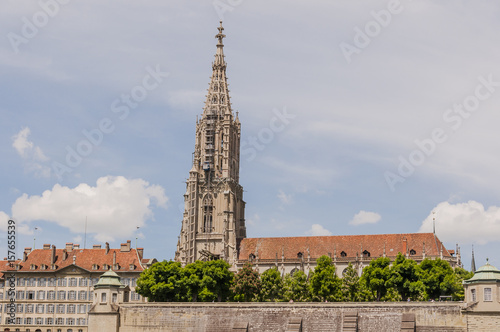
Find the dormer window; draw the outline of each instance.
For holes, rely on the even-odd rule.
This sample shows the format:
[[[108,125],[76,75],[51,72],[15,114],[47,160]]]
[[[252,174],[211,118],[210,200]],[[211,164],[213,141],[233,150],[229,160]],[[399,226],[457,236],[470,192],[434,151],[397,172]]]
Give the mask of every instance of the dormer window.
[[[103,264],[103,268],[102,266],[103,270],[108,270],[109,268],[107,264]]]
[[[129,266],[129,270],[134,270],[135,269],[135,265],[134,264],[130,264]]]
[[[297,258],[300,259],[304,258],[303,257],[303,253],[301,252],[300,252],[297,254]]]
[[[363,252],[363,257],[370,257],[371,255],[369,251],[365,250]]]
[[[114,264],[113,266],[113,270],[119,270],[120,268],[118,264]]]
[[[30,270],[35,270],[36,269],[36,265],[35,264],[31,264],[30,266]]]
[[[413,249],[410,250],[410,255],[413,255],[411,256],[416,255],[416,251]]]
[[[46,270],[47,266],[45,264],[41,264],[40,269],[42,270]]]
[[[256,257],[252,252],[249,256],[249,261],[252,262],[255,260]]]
[[[99,268],[97,264],[93,264],[92,266],[92,270],[98,270]]]
[[[340,255],[342,256],[340,257],[346,257],[347,255],[345,251],[342,251]]]

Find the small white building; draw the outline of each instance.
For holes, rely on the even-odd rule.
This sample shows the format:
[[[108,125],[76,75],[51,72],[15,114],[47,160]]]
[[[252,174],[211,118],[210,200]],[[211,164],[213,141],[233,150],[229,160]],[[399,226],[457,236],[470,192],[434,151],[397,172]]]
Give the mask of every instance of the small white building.
[[[488,262],[479,268],[471,279],[466,280],[463,282],[464,286],[466,309],[467,311],[480,312],[496,312],[500,311],[500,270],[491,265]]]

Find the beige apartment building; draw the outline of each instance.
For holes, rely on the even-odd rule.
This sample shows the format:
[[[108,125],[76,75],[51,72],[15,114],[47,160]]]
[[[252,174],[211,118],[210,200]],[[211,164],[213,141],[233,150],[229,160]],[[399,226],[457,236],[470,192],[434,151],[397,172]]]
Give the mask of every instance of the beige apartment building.
[[[121,277],[121,282],[130,288],[123,300],[125,302],[145,302],[145,298],[134,292],[137,279],[142,271],[156,261],[155,259],[143,259],[143,248],[131,249],[131,241],[127,241],[118,249],[110,249],[107,242],[104,249],[99,245],[94,245],[92,249],[81,249],[78,244],[67,243],[65,249],[58,249],[53,245],[45,244],[42,249],[25,248],[22,259],[10,262],[6,261],[0,261],[0,269],[3,275],[3,279],[0,283],[0,331],[39,332],[88,332],[88,313],[93,302],[94,286],[99,280],[100,276],[107,271],[113,271]],[[9,292],[15,281],[14,324],[9,323],[12,309],[9,305],[10,301]]]

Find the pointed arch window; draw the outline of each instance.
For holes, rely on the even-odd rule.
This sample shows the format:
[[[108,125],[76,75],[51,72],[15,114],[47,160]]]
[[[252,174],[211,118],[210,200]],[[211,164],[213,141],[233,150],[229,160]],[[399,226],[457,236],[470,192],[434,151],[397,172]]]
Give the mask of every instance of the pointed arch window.
[[[203,232],[206,233],[211,233],[213,229],[213,200],[211,195],[208,195],[204,198],[203,203]]]

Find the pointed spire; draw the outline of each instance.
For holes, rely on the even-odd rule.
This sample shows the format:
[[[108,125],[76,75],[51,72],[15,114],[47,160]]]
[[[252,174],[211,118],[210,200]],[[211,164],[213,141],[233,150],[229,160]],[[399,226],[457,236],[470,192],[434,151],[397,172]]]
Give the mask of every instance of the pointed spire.
[[[474,249],[472,245],[472,252],[471,267],[471,271],[474,272],[476,271],[475,259],[474,254]]]
[[[204,109],[204,115],[219,116],[229,115],[229,119],[232,120],[232,112],[229,95],[226,73],[226,64],[223,49],[224,45],[222,39],[226,37],[223,33],[222,20],[218,28],[219,32],[215,37],[218,39],[214,62],[212,64],[213,71],[209,85],[207,97]]]

